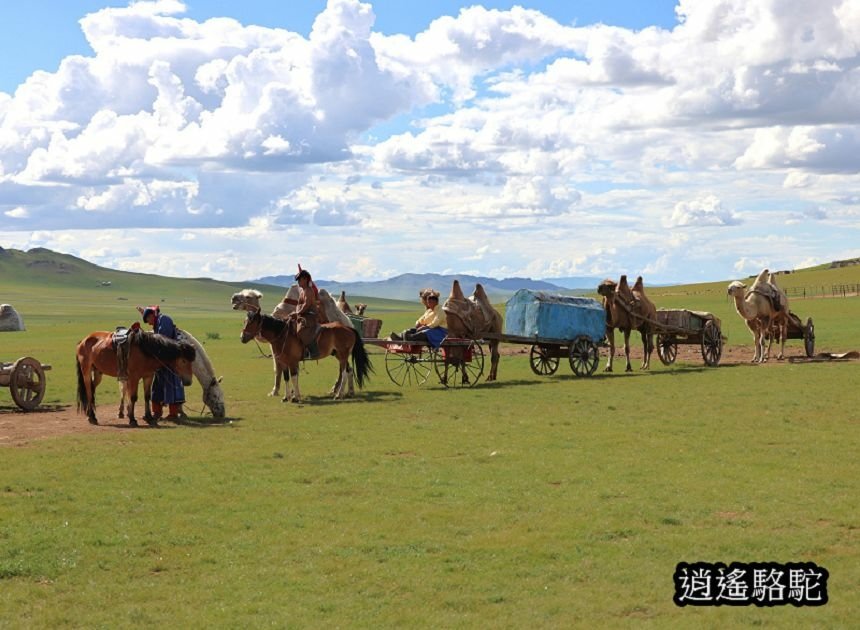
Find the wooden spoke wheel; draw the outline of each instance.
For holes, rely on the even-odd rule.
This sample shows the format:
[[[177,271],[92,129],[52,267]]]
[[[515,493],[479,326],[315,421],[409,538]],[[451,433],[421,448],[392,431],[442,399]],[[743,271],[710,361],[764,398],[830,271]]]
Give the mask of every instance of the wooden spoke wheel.
[[[9,388],[14,401],[22,410],[31,411],[37,408],[43,399],[46,386],[45,375],[41,363],[30,357],[24,357],[19,359],[13,364],[10,375]]]
[[[560,362],[558,356],[550,356],[550,348],[536,344],[531,346],[530,355],[530,367],[535,374],[541,376],[546,376],[554,374],[557,370]]]
[[[599,361],[598,349],[595,343],[586,337],[578,337],[571,345],[569,351],[569,361],[571,368],[575,375],[580,376],[590,376],[596,371]]]
[[[722,349],[722,337],[720,328],[712,319],[706,322],[703,331],[701,344],[702,354],[705,364],[712,367],[718,365],[721,357]]]
[[[808,318],[804,332],[804,346],[807,357],[813,357],[815,349],[815,339],[814,326],[812,318]]]
[[[467,345],[458,345],[444,346],[436,354],[434,365],[438,377],[441,384],[448,388],[473,387],[478,381],[483,372],[484,366],[484,353],[481,345],[473,341]]]
[[[386,349],[385,360],[386,371],[391,381],[400,387],[422,385],[433,371],[435,360],[436,351],[431,348],[422,348],[420,352],[414,353]]]
[[[665,365],[671,365],[676,361],[678,350],[678,344],[676,338],[672,335],[668,335],[658,334],[656,341],[656,348],[659,359]]]

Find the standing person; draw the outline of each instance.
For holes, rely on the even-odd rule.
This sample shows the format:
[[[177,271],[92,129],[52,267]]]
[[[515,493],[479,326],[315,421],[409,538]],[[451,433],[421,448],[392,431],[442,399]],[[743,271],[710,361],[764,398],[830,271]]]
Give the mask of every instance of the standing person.
[[[426,306],[426,311],[416,322],[415,327],[406,330],[401,333],[392,332],[389,339],[396,341],[427,341],[434,347],[438,348],[447,335],[447,317],[439,302],[440,292],[430,289],[426,289],[419,293],[422,303]]]
[[[152,412],[155,419],[160,419],[163,413],[163,404],[168,404],[168,415],[166,419],[175,421],[185,416],[182,406],[185,401],[184,387],[181,378],[167,367],[157,369],[152,383],[151,400]],[[160,312],[160,308],[157,306],[137,307],[142,316],[143,322],[152,326],[155,333],[174,340],[178,339],[177,330],[171,317]]]
[[[315,341],[319,329],[320,313],[320,306],[317,288],[312,280],[311,274],[299,266],[299,273],[294,277],[300,288],[300,293],[296,310],[291,316],[296,320],[296,333],[306,351],[312,356],[316,355]]]

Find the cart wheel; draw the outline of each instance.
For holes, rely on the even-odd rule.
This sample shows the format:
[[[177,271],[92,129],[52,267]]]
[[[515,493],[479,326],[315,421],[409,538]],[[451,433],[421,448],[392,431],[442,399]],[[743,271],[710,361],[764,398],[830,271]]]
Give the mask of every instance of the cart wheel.
[[[45,376],[41,363],[30,357],[24,357],[17,360],[12,367],[9,386],[13,400],[20,408],[26,411],[31,411],[37,408],[43,399],[46,385]]]
[[[530,352],[530,365],[533,372],[537,375],[542,376],[546,376],[554,374],[557,370],[559,365],[559,358],[549,354],[549,350],[546,346],[532,345]]]
[[[571,368],[575,375],[580,376],[590,376],[596,371],[599,361],[599,356],[597,346],[591,340],[586,337],[579,337],[570,345],[569,356],[569,361]]]
[[[483,372],[484,364],[484,351],[479,343],[473,341],[467,346],[444,346],[436,353],[434,367],[441,384],[448,388],[473,387],[478,381]]]
[[[393,383],[401,387],[424,384],[432,371],[436,353],[432,348],[423,348],[420,353],[394,352],[386,348],[385,361],[386,372]]]
[[[804,344],[807,357],[814,357],[815,341],[814,325],[812,318],[808,318],[804,334]]]
[[[707,321],[703,330],[701,346],[703,359],[706,365],[711,366],[717,366],[720,360],[722,351],[722,337],[720,327],[712,320]]]
[[[678,344],[676,339],[671,335],[657,334],[657,345],[656,349],[659,358],[662,363],[667,366],[672,364],[676,361],[678,349]]]

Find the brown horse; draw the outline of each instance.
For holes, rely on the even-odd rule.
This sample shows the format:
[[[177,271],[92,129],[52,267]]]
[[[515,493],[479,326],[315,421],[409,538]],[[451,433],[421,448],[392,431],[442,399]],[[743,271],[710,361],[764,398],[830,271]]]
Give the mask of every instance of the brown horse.
[[[130,426],[138,426],[134,414],[134,407],[138,397],[138,385],[140,380],[144,380],[144,388],[147,404],[144,418],[151,426],[156,423],[149,412],[149,386],[156,371],[160,368],[167,368],[178,374],[186,386],[191,385],[193,373],[192,368],[196,355],[195,347],[187,343],[180,343],[153,333],[140,331],[132,335],[127,363],[128,391],[130,395],[128,405],[128,417]],[[117,353],[113,346],[111,332],[99,331],[90,334],[79,343],[76,350],[76,358],[78,382],[77,395],[77,407],[79,412],[85,411],[91,424],[98,424],[95,411],[95,390],[104,375],[116,377],[118,373],[117,362]]]
[[[294,321],[285,321],[266,315],[261,314],[259,310],[249,310],[241,335],[241,343],[247,343],[258,335],[270,343],[273,356],[286,381],[284,402],[301,402],[298,378],[298,366],[304,355],[304,348],[296,334]],[[317,340],[320,359],[330,356],[337,357],[340,367],[337,381],[332,389],[335,400],[344,398],[344,387],[348,380],[348,396],[354,396],[353,378],[362,387],[373,368],[360,337],[356,330],[335,322],[322,324]],[[353,367],[348,364],[352,355]]]
[[[626,371],[631,372],[629,338],[632,330],[639,330],[642,336],[644,356],[641,369],[646,370],[650,368],[650,358],[654,348],[653,336],[656,319],[656,308],[644,293],[644,283],[640,275],[632,289],[628,285],[626,275],[622,275],[618,284],[609,279],[605,280],[598,286],[598,293],[604,298],[603,302],[606,313],[606,334],[610,347],[609,357],[605,370],[611,373],[615,351],[614,328],[620,329],[624,335],[624,348],[626,359]]]

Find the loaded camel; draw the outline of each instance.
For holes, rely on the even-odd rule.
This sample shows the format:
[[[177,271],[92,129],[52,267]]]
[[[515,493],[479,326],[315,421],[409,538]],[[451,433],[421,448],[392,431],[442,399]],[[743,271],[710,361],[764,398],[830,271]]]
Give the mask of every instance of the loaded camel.
[[[447,320],[448,333],[449,337],[477,340],[485,333],[501,334],[503,330],[503,318],[493,307],[486,293],[481,284],[477,284],[472,296],[466,299],[463,293],[458,280],[454,280],[450,296],[443,305]],[[494,382],[497,378],[497,372],[500,355],[498,348],[500,342],[497,338],[489,341],[489,345],[491,352],[491,367],[486,380]],[[465,364],[463,364],[463,382],[468,382],[468,377],[465,372]],[[455,356],[462,349],[450,348],[451,353]]]
[[[606,313],[606,335],[610,345],[610,350],[605,372],[612,372],[615,351],[614,330],[618,327],[624,334],[624,349],[626,360],[626,371],[631,372],[629,337],[632,330],[639,330],[643,341],[643,363],[640,369],[647,371],[650,367],[650,358],[654,348],[653,336],[655,331],[656,307],[645,295],[643,278],[639,275],[632,289],[628,286],[627,275],[622,275],[618,283],[608,279],[603,281],[598,288],[598,292],[603,298],[603,302]]]
[[[727,292],[734,300],[736,310],[743,319],[753,335],[755,349],[752,363],[760,363],[766,361],[769,355],[769,348],[765,349],[766,334],[776,325],[781,339],[781,346],[778,359],[784,358],[784,347],[788,323],[788,300],[784,293],[768,280],[774,278],[767,269],[763,269],[748,291],[745,284],[739,281],[733,281],[728,287]]]

